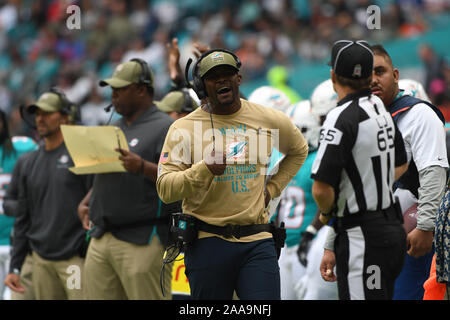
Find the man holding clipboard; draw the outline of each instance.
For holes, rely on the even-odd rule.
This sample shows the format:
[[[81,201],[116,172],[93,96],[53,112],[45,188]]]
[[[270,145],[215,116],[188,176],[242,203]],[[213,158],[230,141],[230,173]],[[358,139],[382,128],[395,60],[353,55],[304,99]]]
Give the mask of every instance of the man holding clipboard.
[[[89,230],[91,240],[86,259],[87,299],[170,299],[170,295],[162,296],[160,286],[160,274],[165,244],[167,240],[167,224],[164,220],[164,211],[169,208],[163,206],[158,197],[155,184],[157,173],[157,165],[166,133],[173,120],[153,104],[153,77],[147,64],[141,60],[134,59],[118,65],[112,77],[99,82],[101,86],[109,85],[112,89],[112,100],[115,111],[123,116],[114,125],[121,129],[125,135],[129,150],[120,142],[119,135],[116,151],[120,153],[119,159],[126,171],[97,174],[91,191],[79,206],[79,214],[85,228]],[[166,279],[170,280],[171,269],[167,268]],[[165,292],[171,292],[170,288],[166,288]]]

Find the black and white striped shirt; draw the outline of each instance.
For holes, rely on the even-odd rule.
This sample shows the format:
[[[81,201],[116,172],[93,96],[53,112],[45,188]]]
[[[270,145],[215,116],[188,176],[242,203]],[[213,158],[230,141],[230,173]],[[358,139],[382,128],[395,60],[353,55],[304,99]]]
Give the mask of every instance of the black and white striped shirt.
[[[359,212],[374,211],[388,208],[393,204],[392,187],[394,180],[394,168],[407,162],[403,139],[391,116],[380,99],[372,94],[368,88],[348,95],[339,102],[336,107],[329,112],[322,127],[320,135],[320,144],[316,158],[312,168],[311,178],[328,184],[334,188],[337,211],[336,215],[340,217]]]

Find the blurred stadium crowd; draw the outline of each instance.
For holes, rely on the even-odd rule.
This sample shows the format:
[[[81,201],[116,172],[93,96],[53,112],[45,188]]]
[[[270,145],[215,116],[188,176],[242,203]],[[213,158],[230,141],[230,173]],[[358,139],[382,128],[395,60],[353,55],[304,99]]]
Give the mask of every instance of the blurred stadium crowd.
[[[111,74],[118,63],[138,56],[150,64],[155,75],[155,99],[160,99],[169,90],[170,81],[167,69],[166,44],[174,37],[179,38],[182,68],[192,54],[193,42],[199,42],[214,47],[227,48],[237,53],[243,63],[242,73],[245,82],[264,78],[272,66],[279,65],[288,67],[300,63],[324,61],[328,58],[330,47],[335,40],[346,38],[362,38],[374,42],[381,42],[398,37],[409,37],[426,32],[430,28],[423,16],[439,14],[450,11],[450,2],[446,0],[332,0],[328,1],[292,0],[129,0],[76,0],[9,0],[0,2],[0,108],[10,116],[12,134],[26,134],[17,107],[35,100],[38,95],[51,86],[57,86],[64,90],[69,98],[80,106],[84,123],[90,125],[106,123],[109,116],[102,109],[109,104],[110,88],[98,88],[98,80]],[[450,61],[433,54],[432,48],[424,47],[420,53],[426,69],[426,89],[438,105],[449,105]],[[366,28],[367,7],[373,3],[381,7],[383,23],[381,30],[370,30]],[[78,5],[81,10],[81,28],[69,30],[65,24],[69,15],[65,9],[72,4]]]

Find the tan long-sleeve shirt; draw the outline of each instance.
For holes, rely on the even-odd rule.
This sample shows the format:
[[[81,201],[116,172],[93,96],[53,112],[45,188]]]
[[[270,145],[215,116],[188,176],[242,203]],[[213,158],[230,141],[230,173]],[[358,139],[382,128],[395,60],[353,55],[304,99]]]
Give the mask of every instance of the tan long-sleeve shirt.
[[[236,113],[229,115],[212,114],[212,125],[210,114],[199,108],[187,116],[173,123],[166,137],[158,167],[157,189],[160,197],[166,203],[183,200],[183,212],[194,216],[207,223],[219,226],[230,224],[246,225],[268,223],[268,215],[265,209],[264,192],[265,186],[273,198],[278,196],[291,179],[296,174],[307,157],[308,147],[306,140],[285,114],[241,99],[241,107]],[[205,157],[211,153],[214,146],[217,155],[226,152],[227,166],[225,172],[219,176],[214,176],[205,165]],[[265,185],[267,168],[269,164],[270,156],[273,147],[286,155],[277,172]],[[242,238],[238,241],[247,242],[272,237],[269,233],[262,233]],[[212,235],[200,232],[199,238]],[[233,237],[230,241],[237,241]]]

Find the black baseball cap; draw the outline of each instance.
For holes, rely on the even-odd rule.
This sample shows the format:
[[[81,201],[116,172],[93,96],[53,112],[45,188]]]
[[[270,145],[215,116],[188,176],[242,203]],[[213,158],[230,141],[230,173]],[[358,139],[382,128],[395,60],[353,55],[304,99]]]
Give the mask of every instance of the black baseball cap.
[[[367,42],[363,40],[339,40],[334,43],[331,52],[331,61],[329,64],[337,75],[351,79],[363,79],[367,78],[372,74],[373,66],[373,54]]]

